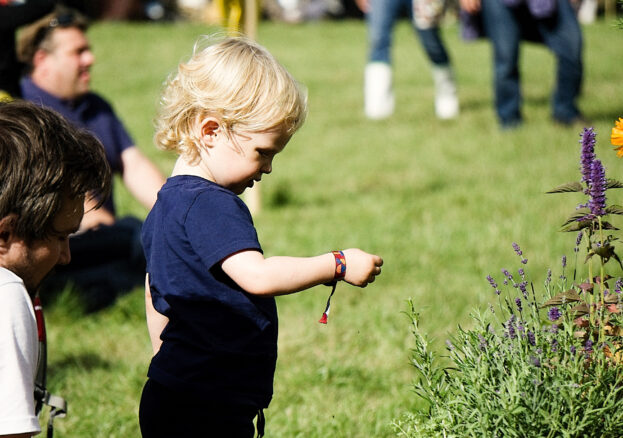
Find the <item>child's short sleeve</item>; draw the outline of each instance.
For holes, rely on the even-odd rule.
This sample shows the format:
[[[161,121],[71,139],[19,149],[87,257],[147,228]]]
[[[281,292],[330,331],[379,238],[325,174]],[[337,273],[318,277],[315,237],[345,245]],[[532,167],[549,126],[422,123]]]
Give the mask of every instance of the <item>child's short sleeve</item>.
[[[219,191],[209,191],[198,196],[188,212],[185,222],[185,229],[190,243],[205,265],[210,268],[234,253],[249,249],[261,251],[261,249],[251,216],[246,206],[238,197]]]

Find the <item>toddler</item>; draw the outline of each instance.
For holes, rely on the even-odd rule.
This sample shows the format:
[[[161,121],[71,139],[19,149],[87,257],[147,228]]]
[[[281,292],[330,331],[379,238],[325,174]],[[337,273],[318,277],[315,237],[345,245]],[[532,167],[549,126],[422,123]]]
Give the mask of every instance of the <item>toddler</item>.
[[[158,145],[179,154],[171,176],[159,192],[157,201],[144,223],[142,237],[147,262],[146,299],[148,326],[154,350],[140,404],[140,424],[143,437],[201,436],[252,437],[255,431],[253,421],[257,414],[258,435],[263,435],[263,412],[271,400],[277,353],[277,313],[274,297],[342,279],[363,288],[381,273],[382,258],[357,249],[331,252],[313,257],[264,257],[249,210],[238,196],[271,171],[273,158],[280,153],[303,122],[306,114],[306,96],[297,82],[263,47],[241,37],[234,37],[196,46],[192,58],[179,66],[177,74],[166,84],[162,97],[155,138]]]

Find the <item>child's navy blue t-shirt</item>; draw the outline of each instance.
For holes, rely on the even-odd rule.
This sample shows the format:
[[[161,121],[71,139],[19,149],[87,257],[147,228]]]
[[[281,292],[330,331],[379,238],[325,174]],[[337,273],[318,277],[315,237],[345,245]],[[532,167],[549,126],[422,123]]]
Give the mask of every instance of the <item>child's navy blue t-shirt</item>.
[[[272,396],[273,379],[277,355],[277,338],[278,324],[275,300],[246,293],[220,269],[220,261],[241,250],[261,250],[251,216],[246,206],[233,192],[200,177],[183,175],[169,178],[158,194],[158,199],[144,223],[142,235],[154,308],[170,319],[161,336],[162,346],[152,360],[148,373],[149,377],[170,388],[212,400],[261,408],[267,407]]]

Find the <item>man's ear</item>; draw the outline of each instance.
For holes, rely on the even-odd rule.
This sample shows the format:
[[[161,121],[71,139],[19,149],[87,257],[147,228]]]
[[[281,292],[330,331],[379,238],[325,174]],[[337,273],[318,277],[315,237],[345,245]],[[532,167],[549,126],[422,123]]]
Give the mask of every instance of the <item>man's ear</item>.
[[[11,214],[0,219],[0,251],[3,251],[9,247],[12,241],[15,236],[15,229],[17,221],[17,215]]]
[[[42,49],[37,49],[33,56],[32,63],[32,67],[35,68],[42,64],[42,63],[48,55],[48,54],[49,53]]]

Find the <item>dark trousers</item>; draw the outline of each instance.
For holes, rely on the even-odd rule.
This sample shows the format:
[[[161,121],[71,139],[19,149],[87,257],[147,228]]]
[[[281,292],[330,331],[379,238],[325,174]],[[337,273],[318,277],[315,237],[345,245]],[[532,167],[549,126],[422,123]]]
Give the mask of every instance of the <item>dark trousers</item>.
[[[124,217],[111,226],[104,226],[70,237],[71,262],[67,265],[57,266],[52,274],[42,285],[43,297],[70,286],[76,289],[87,311],[95,311],[112,304],[120,294],[128,292],[144,283],[145,273],[145,259],[140,239],[142,222],[135,217]]]
[[[253,421],[258,412],[258,408],[241,406],[228,406],[217,400],[211,400],[208,396],[199,398],[188,394],[172,390],[154,381],[149,378],[143,389],[139,410],[139,419],[142,438],[210,437],[221,438],[253,438],[255,430]]]
[[[556,120],[567,123],[578,117],[580,113],[576,106],[576,100],[580,92],[583,74],[582,55],[582,35],[575,13],[568,0],[556,0],[557,11],[552,18],[537,19],[531,16],[525,3],[512,8],[505,5],[502,0],[482,0],[482,18],[485,31],[493,46],[495,105],[500,124],[510,126],[521,122],[521,98],[519,69],[518,65],[520,41],[524,39],[543,43],[552,51],[556,58],[556,77],[555,86],[552,96],[552,115]]]

